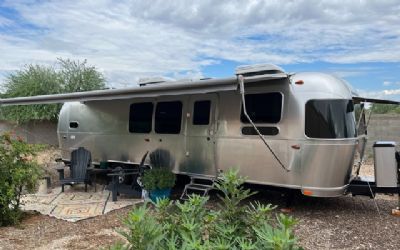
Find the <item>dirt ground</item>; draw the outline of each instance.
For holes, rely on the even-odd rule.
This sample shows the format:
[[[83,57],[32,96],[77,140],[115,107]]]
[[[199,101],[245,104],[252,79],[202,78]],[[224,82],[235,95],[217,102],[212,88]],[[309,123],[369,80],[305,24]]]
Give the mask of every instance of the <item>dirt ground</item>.
[[[119,239],[119,235],[114,231],[121,226],[121,218],[125,217],[131,208],[130,206],[122,209],[111,212],[105,215],[73,223],[38,214],[31,214],[26,217],[19,226],[0,228],[0,249],[11,249],[15,250],[24,249],[39,249],[43,250],[54,249],[99,249],[110,245]]]
[[[289,214],[300,220],[295,230],[300,243],[305,249],[400,249],[400,217],[391,216],[391,210],[397,206],[397,196],[380,195],[376,197],[375,201],[366,197],[358,197],[346,196],[335,198],[314,198],[296,195],[293,207],[293,211]],[[105,248],[121,238],[115,231],[122,227],[122,220],[132,207],[128,207],[111,212],[105,215],[73,223],[38,214],[28,214],[19,226],[0,228],[0,250],[11,249],[15,250],[26,249],[94,249]],[[281,193],[258,189],[259,193],[251,199],[258,200],[264,203],[271,203],[283,208],[285,200]],[[372,165],[368,165],[362,169],[361,174],[373,175]],[[212,197],[210,202],[214,202],[216,197]],[[376,204],[379,210],[378,214]]]
[[[390,214],[391,209],[396,205],[397,200],[389,196],[379,196],[376,201],[380,211],[379,215],[372,200],[365,197],[355,197],[347,196],[336,198],[313,198],[297,196],[295,200],[294,209],[290,214],[299,220],[295,231],[301,245],[306,249],[400,249],[400,217],[395,217]],[[121,219],[126,216],[130,209],[129,207],[114,211],[106,215],[72,223],[37,214],[28,215],[19,226],[0,228],[0,249],[10,249],[17,250],[22,249],[98,249],[106,247],[120,239],[116,232],[122,225]],[[266,203],[272,203],[282,207],[285,200],[279,193],[269,192],[261,192],[253,198]]]
[[[58,163],[55,161],[57,158],[61,158],[61,153],[59,149],[54,147],[50,147],[45,150],[41,152],[38,153],[36,157],[37,162],[42,168],[43,169],[46,176],[50,177],[52,186],[54,187],[54,186],[58,185],[58,181],[59,177],[58,173],[56,170],[57,167],[59,167],[63,166],[63,163]],[[66,170],[67,174],[69,171],[67,168]]]

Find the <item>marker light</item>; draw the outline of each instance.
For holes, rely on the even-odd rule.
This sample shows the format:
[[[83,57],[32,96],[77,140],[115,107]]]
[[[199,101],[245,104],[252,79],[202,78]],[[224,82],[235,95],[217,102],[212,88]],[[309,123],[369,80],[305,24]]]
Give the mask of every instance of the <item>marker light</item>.
[[[294,83],[298,85],[303,85],[304,83],[304,81],[302,80],[298,80]]]
[[[307,196],[310,196],[314,193],[310,190],[303,190],[303,194]]]

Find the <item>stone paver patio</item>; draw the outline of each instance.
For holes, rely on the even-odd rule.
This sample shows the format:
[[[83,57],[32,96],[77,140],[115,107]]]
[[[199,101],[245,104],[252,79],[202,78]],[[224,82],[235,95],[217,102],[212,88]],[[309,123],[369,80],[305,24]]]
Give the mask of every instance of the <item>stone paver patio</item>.
[[[111,192],[103,189],[99,191],[95,192],[89,188],[88,192],[84,192],[83,187],[77,186],[69,188],[67,186],[63,194],[60,187],[53,189],[48,194],[28,194],[23,196],[21,200],[21,209],[25,211],[36,211],[42,214],[51,216],[60,219],[73,222],[105,214],[111,211],[143,202],[143,199],[118,198],[118,201],[113,202],[111,198]]]

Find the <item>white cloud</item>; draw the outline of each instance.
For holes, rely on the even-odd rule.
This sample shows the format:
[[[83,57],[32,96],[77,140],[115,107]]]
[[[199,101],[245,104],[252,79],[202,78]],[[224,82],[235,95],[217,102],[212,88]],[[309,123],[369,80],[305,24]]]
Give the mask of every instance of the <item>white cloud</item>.
[[[365,97],[380,99],[384,99],[395,100],[400,101],[400,89],[386,89],[378,91],[371,91],[359,89],[356,91],[358,92],[360,96]]]
[[[397,86],[395,85],[400,86],[400,81],[395,82],[391,81],[384,81],[383,84],[383,86]]]
[[[28,63],[52,63],[58,57],[78,59],[86,59],[103,70],[109,80],[126,86],[138,78],[153,75],[170,75],[173,71],[178,76],[199,76],[203,66],[217,64],[219,60],[229,60],[245,63],[256,63],[269,62],[279,64],[319,61],[342,63],[367,62],[400,62],[400,14],[400,4],[396,1],[344,1],[332,0],[318,1],[314,0],[272,1],[253,0],[249,1],[214,1],[210,0],[196,1],[179,0],[173,1],[126,1],[97,0],[85,1],[10,1],[4,4],[16,10],[23,21],[35,28],[14,27],[19,31],[12,33],[0,31],[0,70],[15,70]],[[0,17],[0,25],[13,25],[8,18]],[[341,75],[355,74],[358,72],[340,71]]]
[[[388,81],[384,81],[383,84],[383,86],[389,86],[393,83],[389,81]]]
[[[384,90],[382,91],[384,95],[390,95],[388,96],[393,95],[400,95],[400,89],[394,89],[392,90]]]
[[[5,17],[0,16],[0,27],[3,27],[8,26],[14,23],[9,19]]]

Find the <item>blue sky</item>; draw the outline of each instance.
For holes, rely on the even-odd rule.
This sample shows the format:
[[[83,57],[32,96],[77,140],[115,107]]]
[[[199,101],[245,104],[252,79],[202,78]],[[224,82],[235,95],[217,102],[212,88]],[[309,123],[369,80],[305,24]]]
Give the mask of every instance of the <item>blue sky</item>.
[[[236,66],[247,64],[272,63],[280,66],[289,72],[308,71],[320,71],[330,73],[345,78],[360,94],[374,97],[400,100],[400,22],[400,0],[363,1],[315,0],[269,1],[257,0],[241,1],[237,0],[223,1],[201,0],[149,1],[123,0],[119,1],[99,0],[74,1],[70,0],[47,1],[24,0],[0,1],[0,85],[12,73],[28,64],[40,64],[53,65],[58,57],[80,60],[87,59],[89,64],[94,65],[103,72],[112,87],[134,86],[140,77],[165,76],[176,78],[199,77],[219,77],[232,76]]]

